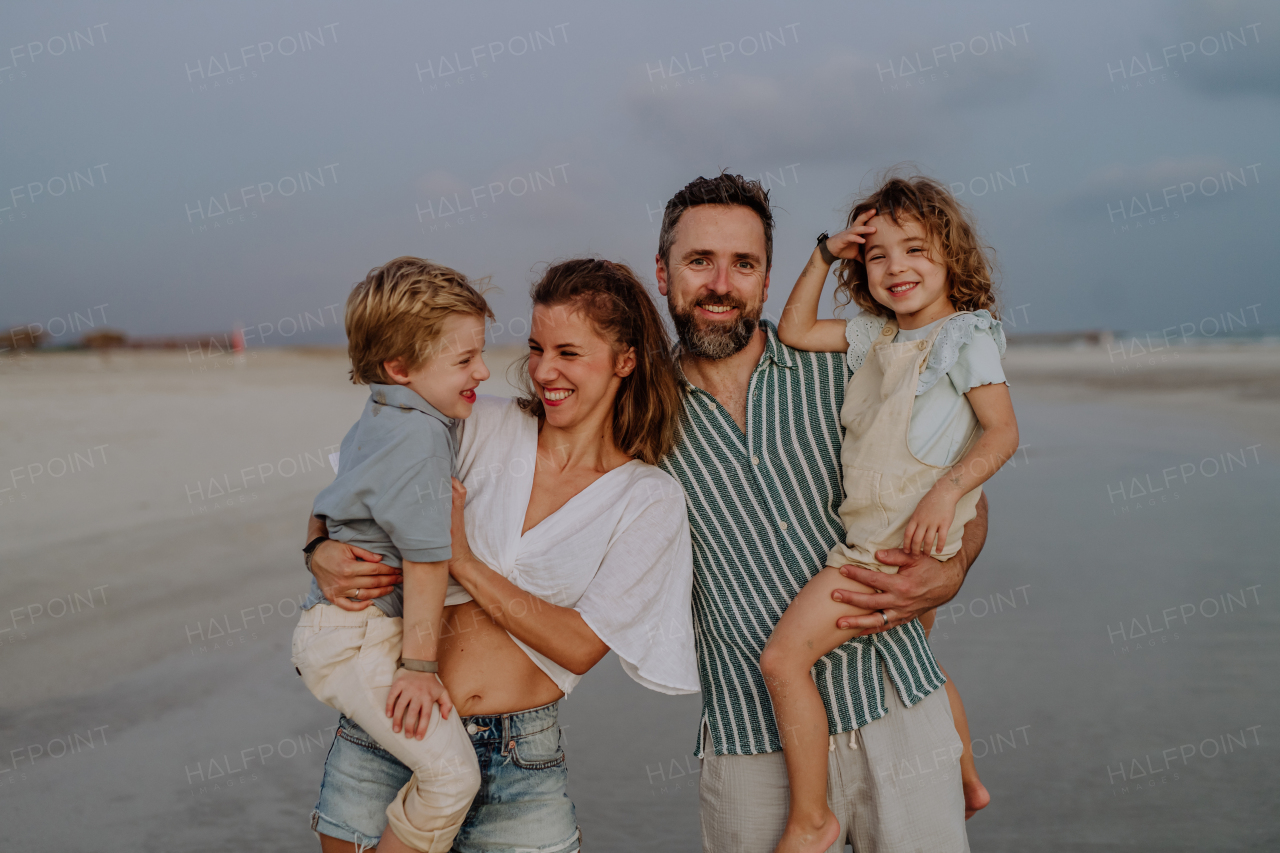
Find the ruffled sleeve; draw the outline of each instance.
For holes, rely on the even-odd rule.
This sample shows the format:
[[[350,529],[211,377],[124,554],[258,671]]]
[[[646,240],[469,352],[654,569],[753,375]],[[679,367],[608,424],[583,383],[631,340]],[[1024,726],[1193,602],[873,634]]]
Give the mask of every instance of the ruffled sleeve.
[[[618,526],[596,574],[574,607],[597,636],[615,652],[628,675],[639,684],[663,694],[697,693],[699,689],[691,602],[693,579],[691,540],[683,488],[667,474],[652,468],[642,482],[633,483],[629,491],[629,506]]]
[[[850,372],[856,372],[861,366],[884,325],[886,318],[861,312],[846,321],[846,339],[848,343],[847,362]]]
[[[916,396],[921,395],[934,386],[941,377],[948,376],[959,394],[967,393],[971,388],[987,384],[1007,383],[1000,361],[1006,346],[1002,324],[984,309],[968,314],[962,314],[947,321],[938,335],[917,385]]]

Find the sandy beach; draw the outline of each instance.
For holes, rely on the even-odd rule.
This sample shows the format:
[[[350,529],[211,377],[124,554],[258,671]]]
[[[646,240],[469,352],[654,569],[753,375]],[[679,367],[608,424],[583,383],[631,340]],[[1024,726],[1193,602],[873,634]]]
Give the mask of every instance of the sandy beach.
[[[0,672],[0,819],[7,849],[78,851],[135,850],[316,849],[307,822],[337,715],[310,697],[289,663],[289,639],[308,580],[299,553],[311,499],[333,477],[326,461],[362,407],[367,392],[347,382],[345,352],[320,349],[252,349],[240,357],[151,352],[57,353],[0,359],[0,415],[5,461],[0,479]],[[1276,549],[1268,542],[1280,492],[1280,345],[1146,348],[1012,346],[1006,357],[1024,447],[988,487],[992,507],[989,543],[957,599],[940,610],[932,645],[967,700],[979,769],[995,801],[969,824],[972,849],[1010,851],[1276,849],[1280,835],[1275,809],[1280,619],[1275,603]],[[570,783],[588,850],[697,851],[698,763],[692,758],[699,697],[660,697],[633,684],[609,656],[564,704]],[[520,351],[494,348],[486,393],[510,395],[506,369]]]

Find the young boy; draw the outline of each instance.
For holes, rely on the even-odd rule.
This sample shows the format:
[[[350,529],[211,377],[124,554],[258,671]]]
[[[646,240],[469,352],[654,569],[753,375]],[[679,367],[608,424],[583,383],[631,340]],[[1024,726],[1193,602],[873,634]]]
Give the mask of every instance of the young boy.
[[[479,769],[473,746],[437,675],[436,652],[449,573],[453,422],[471,415],[476,386],[490,375],[482,359],[486,319],[494,316],[482,295],[459,272],[419,258],[401,257],[373,271],[351,291],[345,316],[353,383],[370,385],[371,394],[361,416],[342,441],[336,479],[316,498],[312,512],[325,520],[329,537],[383,555],[382,565],[402,568],[404,584],[360,611],[349,611],[328,603],[314,580],[293,640],[293,661],[313,695],[355,721],[415,773],[388,808],[389,832],[383,834],[379,850],[448,851],[480,785]]]

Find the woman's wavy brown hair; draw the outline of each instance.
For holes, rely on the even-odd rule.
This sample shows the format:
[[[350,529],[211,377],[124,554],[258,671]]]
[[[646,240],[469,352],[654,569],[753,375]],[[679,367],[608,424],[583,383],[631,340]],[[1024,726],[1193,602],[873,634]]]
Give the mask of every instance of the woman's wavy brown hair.
[[[531,290],[532,305],[547,307],[567,306],[583,313],[602,337],[610,342],[616,355],[635,348],[636,368],[623,379],[613,405],[612,439],[623,453],[653,465],[675,446],[682,403],[670,338],[650,295],[631,269],[625,265],[597,259],[573,259],[551,265]],[[546,410],[530,379],[525,357],[517,369],[524,396],[518,400],[519,406],[542,420]]]
[[[904,220],[919,221],[928,235],[940,248],[946,271],[951,301],[959,312],[986,309],[999,318],[994,280],[994,250],[984,245],[971,220],[971,215],[941,183],[917,174],[905,177],[890,174],[883,179],[878,189],[856,202],[849,214],[847,227],[851,227],[862,213],[871,209],[901,225]],[[852,302],[866,312],[880,316],[890,316],[891,310],[874,299],[870,292],[864,258],[841,260],[836,271],[837,285],[836,294],[837,306]]]

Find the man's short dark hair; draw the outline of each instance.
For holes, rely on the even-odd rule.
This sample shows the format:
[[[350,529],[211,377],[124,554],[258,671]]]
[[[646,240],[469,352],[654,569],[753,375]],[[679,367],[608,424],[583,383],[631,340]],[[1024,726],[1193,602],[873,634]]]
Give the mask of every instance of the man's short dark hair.
[[[774,221],[769,202],[769,194],[758,181],[745,179],[741,176],[723,172],[716,177],[709,179],[701,176],[688,184],[671,198],[665,208],[659,239],[659,255],[664,265],[669,268],[669,255],[675,239],[675,229],[684,212],[692,207],[711,204],[744,206],[755,212],[760,218],[764,229],[766,253],[766,270],[771,269]]]

